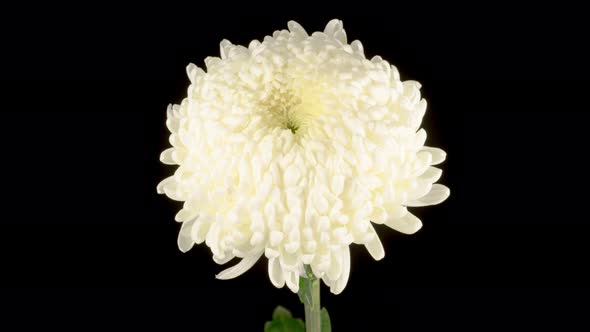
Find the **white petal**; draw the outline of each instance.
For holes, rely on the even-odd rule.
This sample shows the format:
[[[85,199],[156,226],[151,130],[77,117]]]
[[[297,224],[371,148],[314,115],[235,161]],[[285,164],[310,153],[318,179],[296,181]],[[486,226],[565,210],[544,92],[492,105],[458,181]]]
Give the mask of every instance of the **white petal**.
[[[369,252],[372,257],[376,260],[380,260],[384,258],[385,252],[384,254],[384,249],[380,240],[373,227],[371,226],[372,230],[369,232],[375,233],[371,240],[365,244],[365,246]]]
[[[193,227],[192,226],[191,236],[193,240],[196,244],[200,244],[204,242],[210,228],[211,224],[207,217],[199,216],[199,218],[195,223]]]
[[[377,56],[374,56],[369,60],[373,63],[378,64],[376,63],[381,63],[383,60],[381,56],[375,55]]]
[[[192,63],[190,63],[186,68],[187,74],[191,83],[195,83],[197,78],[198,77],[206,73],[205,72],[205,71]]]
[[[272,259],[278,258],[280,256],[280,252],[277,250],[267,247],[265,249],[265,255],[269,260]]]
[[[295,271],[288,271],[290,272],[286,272],[286,283],[288,287],[292,292],[297,293],[299,290],[299,276],[297,272]]]
[[[337,174],[332,177],[331,182],[331,190],[334,195],[339,195],[343,192],[345,181],[346,180],[344,176],[339,174]]]
[[[161,181],[157,186],[157,192],[160,194],[164,194],[168,197],[173,200],[179,201],[183,201],[183,197],[181,197],[182,192],[181,194],[177,189],[178,189],[178,184],[176,180],[175,181],[175,176],[171,176]]]
[[[342,29],[343,27],[342,21],[341,21],[337,19],[331,19],[333,20],[329,21],[324,30],[324,33],[329,36],[333,36],[336,32]]]
[[[165,187],[164,188],[164,192],[167,197],[173,200],[178,201],[185,201],[186,199],[182,192],[178,190],[178,183],[176,182],[171,182]]]
[[[301,37],[307,37],[308,35],[304,28],[301,25],[294,21],[289,21],[287,25],[288,25],[288,29],[292,32]]]
[[[429,193],[432,190],[433,184],[429,182],[418,179],[420,178],[416,179],[413,186],[411,190],[408,194],[408,201],[414,201],[419,199],[423,197]],[[409,206],[413,206],[408,204],[407,204]]]
[[[384,208],[380,206],[375,206],[377,207],[374,207],[372,212],[370,216],[370,220],[374,223],[378,224],[382,224],[386,221],[388,216],[387,212]]]
[[[331,280],[327,275],[328,274],[324,274],[321,278],[327,286],[328,286],[331,290],[336,281],[335,280]]]
[[[388,218],[394,219],[398,219],[406,215],[408,212],[406,207],[401,205],[393,205],[391,209],[387,210],[388,214]]]
[[[339,41],[343,44],[347,44],[347,37],[346,33],[344,29],[343,29],[336,31],[334,34],[334,38]]]
[[[434,167],[429,167],[419,178],[423,180],[428,182],[433,183],[437,182],[440,178],[442,174],[442,170],[438,168]]]
[[[415,141],[416,139],[416,144],[418,147],[422,147],[426,141],[427,135],[426,131],[422,128],[416,132]]]
[[[222,257],[224,258],[220,258],[216,256],[213,256],[213,259],[217,264],[222,265],[228,262],[234,258],[235,258],[235,255],[229,254],[227,254]]]
[[[212,223],[210,228],[206,235],[205,240],[206,245],[210,248],[214,255],[218,255],[219,257],[222,253],[222,249],[221,251],[220,246],[219,240],[222,225],[218,222],[214,222],[216,223]]]
[[[359,54],[364,56],[364,49],[362,43],[358,40],[354,40],[350,45],[355,53]]]
[[[347,284],[349,278],[350,270],[350,251],[349,246],[345,246],[341,252],[342,256],[342,271],[339,278],[336,282],[331,285],[330,290],[333,294],[340,294]]]
[[[195,218],[197,215],[197,211],[192,209],[184,208],[183,207],[175,216],[175,221],[179,222],[183,222],[188,221]]]
[[[268,268],[269,277],[271,281],[271,282],[274,286],[278,288],[282,288],[284,286],[285,282],[285,277],[282,269],[278,261],[278,258],[271,258],[269,259]]]
[[[424,206],[435,205],[440,203],[447,199],[450,195],[450,189],[444,185],[438,184],[434,184],[431,189],[429,193],[422,197],[408,202],[406,205],[412,207]]]
[[[421,220],[412,214],[408,212],[403,218],[390,219],[384,224],[395,230],[405,234],[412,234],[418,231],[422,226]]]
[[[180,251],[184,253],[188,251],[193,247],[194,243],[192,239],[191,234],[192,228],[196,219],[196,218],[182,223],[177,241],[178,246]]]
[[[262,256],[263,252],[260,252],[258,255],[248,256],[244,258],[237,264],[223,271],[216,275],[217,279],[225,280],[234,278],[244,273],[252,267],[259,259]]]
[[[327,213],[327,212],[329,208],[329,203],[325,197],[320,194],[316,194],[314,198],[312,198],[313,200],[314,205],[318,212],[321,214]]]
[[[222,59],[226,59],[227,58],[229,54],[229,50],[233,47],[232,43],[226,39],[223,39],[220,43],[220,55]]]
[[[299,264],[299,254],[297,253],[294,254],[290,253],[283,249],[279,258],[281,266],[282,269],[287,271],[292,271],[297,269]]]
[[[172,134],[177,134],[177,133],[179,129],[180,121],[177,119],[172,118],[168,118],[166,121],[166,125],[169,130]]]
[[[432,163],[432,154],[428,152],[424,151],[421,151],[417,153],[416,158],[414,166],[413,164],[414,169],[412,173],[413,175],[418,176],[422,174],[429,168]]]
[[[331,280],[336,280],[339,278],[342,271],[342,254],[340,251],[344,249],[342,249],[333,253],[331,259],[332,261],[328,270],[327,273],[328,278],[333,279]]]
[[[278,231],[271,231],[270,235],[269,244],[273,247],[277,247],[283,239],[284,238],[284,234],[282,232]]]
[[[174,176],[169,176],[171,177],[166,178],[160,182],[157,186],[157,193],[160,194],[164,194],[165,192],[165,188],[175,181]]]
[[[314,254],[305,254],[301,256],[301,261],[303,264],[310,265],[313,260],[315,256]]]
[[[251,52],[251,58],[254,58],[261,53],[266,49],[266,45],[261,43],[257,41],[254,42],[257,42],[253,44],[251,43],[250,42],[249,48]]]
[[[432,158],[431,165],[436,165],[442,163],[446,158],[446,152],[439,148],[429,147],[424,146],[421,150],[422,151],[426,151],[432,154]]]

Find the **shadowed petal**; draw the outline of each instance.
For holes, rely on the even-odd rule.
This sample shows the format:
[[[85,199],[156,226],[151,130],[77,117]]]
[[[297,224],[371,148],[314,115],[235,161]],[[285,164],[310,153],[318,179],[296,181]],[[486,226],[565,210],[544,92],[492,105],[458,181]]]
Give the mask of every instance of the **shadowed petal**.
[[[263,252],[261,252],[254,256],[249,256],[244,258],[237,264],[223,271],[216,275],[216,278],[219,279],[225,280],[234,278],[244,273],[252,267],[259,259],[262,256]]]

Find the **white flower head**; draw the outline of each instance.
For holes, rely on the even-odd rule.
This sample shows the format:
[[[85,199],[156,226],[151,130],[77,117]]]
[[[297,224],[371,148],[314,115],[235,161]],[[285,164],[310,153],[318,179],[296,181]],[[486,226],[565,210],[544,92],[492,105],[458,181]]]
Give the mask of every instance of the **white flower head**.
[[[212,250],[214,262],[223,264],[238,256],[242,262],[216,275],[220,279],[234,278],[251,268],[263,254],[267,257],[270,280],[277,288],[286,285],[296,293],[306,265],[337,294],[345,288],[350,272],[350,243],[363,244],[375,260],[384,258],[384,249],[371,223],[384,224],[402,233],[412,234],[421,228],[421,221],[406,209],[410,207],[438,204],[449,196],[449,188],[436,183],[443,172],[434,166],[446,158],[442,149],[424,146],[427,134],[420,126],[427,102],[420,97],[420,84],[414,81],[402,81],[396,68],[377,55],[368,61],[359,40],[348,44],[341,20],[331,20],[323,32],[314,32],[311,36],[296,22],[288,22],[288,30],[276,31],[261,42],[254,40],[246,48],[223,40],[220,45],[220,57],[205,58],[206,71],[192,64],[187,67],[190,83],[187,96],[180,105],[169,106],[167,123],[172,147],[162,153],[161,162],[179,166],[175,173],[158,184],[158,192],[185,204],[175,217],[182,224],[178,241],[179,248],[184,252],[203,242]]]

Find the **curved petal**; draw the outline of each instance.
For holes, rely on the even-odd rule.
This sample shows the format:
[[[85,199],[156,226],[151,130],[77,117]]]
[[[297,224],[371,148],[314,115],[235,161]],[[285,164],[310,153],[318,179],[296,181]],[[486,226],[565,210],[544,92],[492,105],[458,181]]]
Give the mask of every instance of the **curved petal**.
[[[415,141],[416,139],[416,145],[419,147],[423,147],[425,142],[426,142],[427,134],[423,127],[416,132]]]
[[[197,78],[198,77],[206,73],[200,68],[194,64],[192,63],[190,63],[186,68],[187,76],[188,76],[191,83],[195,83]]]
[[[230,41],[226,39],[223,39],[220,43],[220,56],[222,59],[226,59],[229,55],[229,51],[234,47]]]
[[[446,158],[446,152],[439,148],[429,147],[425,146],[420,150],[422,151],[426,151],[430,153],[431,153],[432,157],[431,165],[436,165],[442,163]]]
[[[435,205],[440,203],[447,199],[450,195],[450,189],[444,185],[438,184],[434,184],[429,192],[424,196],[418,199],[413,200],[409,201],[406,205],[412,207]]]
[[[170,165],[174,165],[177,163],[174,161],[173,154],[176,148],[172,147],[165,150],[160,154],[160,161],[165,164]]]
[[[333,286],[336,282],[335,280],[331,280],[327,275],[328,274],[324,274],[322,278],[321,276],[321,280],[323,280],[325,285],[331,289],[335,286]]]
[[[193,247],[194,243],[192,239],[191,234],[192,228],[197,218],[195,218],[188,221],[182,223],[177,241],[178,246],[180,251],[184,253],[188,251]]]
[[[375,233],[371,240],[365,244],[365,246],[369,252],[372,257],[376,260],[380,260],[384,257],[385,253],[384,254],[384,249],[380,240],[374,229],[370,230],[374,233]],[[373,228],[372,225],[371,228]]]
[[[426,172],[432,163],[432,158],[433,158],[432,154],[426,151],[421,151],[417,153],[416,157],[417,159],[412,172],[412,175],[420,176],[422,174]]]
[[[282,288],[285,284],[285,277],[282,269],[279,262],[278,263],[278,258],[271,258],[269,259],[268,268],[269,277],[271,281],[271,282],[274,286],[278,288]]]
[[[175,180],[174,176],[169,176],[171,177],[168,177],[159,182],[157,186],[157,193],[160,194],[165,194],[165,189],[172,184]]]
[[[354,40],[350,45],[353,51],[358,54],[364,56],[364,49],[362,43],[358,40]]]
[[[175,216],[175,221],[180,222],[184,222],[195,219],[197,216],[197,212],[198,211],[185,208],[182,208]]]
[[[434,167],[429,167],[424,173],[419,176],[419,178],[423,180],[428,182],[433,183],[437,182],[440,178],[442,174],[442,170],[438,168]]]
[[[349,278],[350,270],[350,250],[349,246],[345,246],[341,252],[342,256],[342,271],[339,279],[330,286],[330,291],[334,294],[340,294],[347,284]]]
[[[178,184],[175,179],[175,176],[171,176],[161,181],[157,186],[157,193],[160,194],[164,194],[171,199],[177,201],[181,201],[183,200],[178,190]]]
[[[324,30],[324,33],[329,36],[333,36],[335,33],[343,29],[343,22],[337,19],[331,19],[327,24]]]
[[[308,35],[304,28],[299,24],[297,22],[290,20],[287,25],[289,30],[290,31],[301,37],[307,37]]]
[[[344,45],[348,44],[347,43],[347,37],[346,33],[344,29],[340,29],[334,33],[334,38],[339,41]]]
[[[405,234],[412,234],[418,231],[422,226],[421,220],[412,214],[408,212],[406,215],[401,218],[390,219],[384,224],[395,230]]]
[[[226,254],[222,257],[224,258],[218,258],[217,256],[213,256],[213,259],[217,264],[222,265],[230,261],[237,256],[233,255],[234,254]]]
[[[342,255],[341,250],[337,251],[333,254],[331,258],[332,262],[331,261],[330,267],[327,272],[327,276],[332,280],[337,280],[340,276],[342,272]]]
[[[286,272],[286,283],[289,289],[295,293],[299,292],[299,276],[297,271],[288,271],[290,272]]]
[[[387,211],[388,215],[388,219],[397,219],[401,218],[407,214],[408,212],[407,207],[406,207],[402,205],[394,205],[388,210]]]
[[[216,275],[217,279],[225,280],[234,278],[244,273],[252,267],[259,259],[262,256],[263,252],[261,252],[258,254],[253,256],[249,256],[244,258],[237,264],[223,271]]]
[[[196,244],[200,244],[204,242],[209,231],[211,224],[211,222],[206,215],[204,216],[199,216],[199,218],[196,222],[194,226],[192,227],[191,236],[193,240]]]
[[[421,180],[419,177],[418,179],[416,179],[412,186],[412,188],[410,192],[408,192],[408,201],[412,202],[413,201],[417,200],[425,196],[430,192],[431,192],[433,185],[431,182]]]

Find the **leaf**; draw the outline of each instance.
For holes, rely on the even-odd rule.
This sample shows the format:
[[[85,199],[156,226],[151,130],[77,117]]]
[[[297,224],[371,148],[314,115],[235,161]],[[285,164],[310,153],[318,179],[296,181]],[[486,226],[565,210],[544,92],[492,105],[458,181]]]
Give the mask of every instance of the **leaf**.
[[[320,314],[321,316],[321,332],[331,332],[331,323],[329,315],[327,309],[324,307],[323,307]]]
[[[289,318],[291,319],[279,320],[275,320],[271,322],[266,322],[264,332],[305,332],[305,325],[301,319],[297,319]]]
[[[304,322],[300,319],[293,318],[289,310],[281,306],[277,306],[273,312],[273,320],[265,323],[264,332],[305,332],[305,327]]]
[[[305,276],[299,277],[299,288],[298,295],[300,300],[303,304],[307,303],[311,303],[311,292],[310,288],[312,287],[313,281],[312,281],[315,277],[310,267],[306,265],[304,270],[306,271]]]
[[[273,320],[281,320],[285,319],[292,318],[292,315],[290,311],[282,306],[278,305],[275,309],[272,316]]]
[[[307,294],[307,288],[309,283],[307,281],[306,283],[306,278],[302,277],[300,277],[299,280],[299,289],[298,293],[297,293],[301,303],[304,304],[305,302],[305,294]]]

